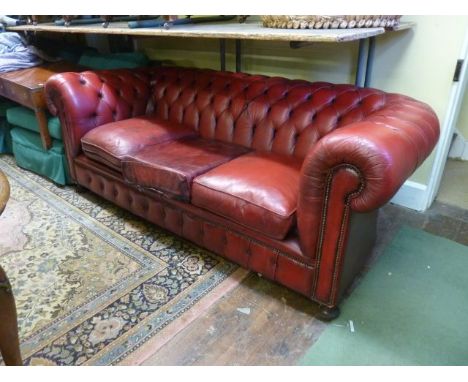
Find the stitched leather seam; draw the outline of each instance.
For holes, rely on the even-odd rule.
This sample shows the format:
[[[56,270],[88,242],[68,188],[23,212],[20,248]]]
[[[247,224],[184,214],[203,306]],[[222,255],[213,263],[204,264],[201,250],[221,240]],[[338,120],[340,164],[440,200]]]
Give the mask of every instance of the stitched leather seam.
[[[86,157],[98,163],[100,163],[110,167],[116,170],[121,173],[122,171],[122,166],[121,162],[115,163],[102,155],[98,155],[100,154],[87,150],[83,150],[84,153]]]
[[[122,158],[126,155],[129,155],[127,154],[123,154],[117,155],[114,153],[108,150],[103,148],[100,146],[86,141],[82,139],[81,138],[82,148],[83,150],[84,148],[84,146],[91,146],[86,148],[88,151],[93,152],[94,149],[98,149],[95,151],[100,152],[100,151],[104,152],[110,156],[117,159],[121,159]]]
[[[274,270],[273,279],[276,280],[277,280],[277,276],[278,264],[279,254],[277,253],[274,254],[276,255],[275,258]],[[308,268],[310,269],[314,269],[314,267],[310,267],[312,268]],[[288,259],[292,260],[291,258]]]
[[[109,172],[107,168],[105,169],[93,166],[91,170],[90,164],[85,162],[79,156],[74,162],[75,168],[79,168],[80,170],[90,172],[93,176],[98,175],[103,177],[107,180],[111,179],[120,182],[125,185],[125,182],[122,182],[122,177],[121,179],[122,174],[115,171],[115,169],[110,168],[114,173]],[[97,161],[97,165],[104,166],[104,165],[98,162]],[[90,187],[85,185],[81,185],[84,187]],[[90,158],[84,157],[88,159]]]
[[[332,287],[328,303],[332,303],[336,298],[337,289],[338,283],[338,276],[342,268],[338,269],[341,262],[341,258],[343,257],[343,248],[345,233],[345,228],[348,221],[349,216],[350,204],[350,200],[361,192],[363,188],[363,184],[361,181],[361,185],[358,190],[347,195],[345,203],[345,207],[341,224],[340,228],[340,232],[337,249],[335,256],[335,261],[334,272],[332,280]]]
[[[317,270],[314,279],[312,293],[312,297],[315,298],[315,293],[318,281],[318,277],[320,270],[320,264],[322,247],[323,245],[324,231],[327,215],[329,195],[330,194],[331,182],[333,178],[334,172],[336,167],[331,169],[327,175],[326,185],[324,199],[324,203],[322,209],[321,223],[320,227],[319,240],[316,251],[316,262]]]
[[[339,256],[339,252],[343,243],[344,237],[344,220],[348,215],[350,200],[362,192],[365,186],[365,180],[362,176],[361,173],[357,167],[350,164],[341,164],[334,167],[328,172],[324,200],[324,205],[322,210],[322,214],[319,238],[319,242],[317,246],[315,263],[316,265],[316,271],[313,284],[312,295],[311,297],[317,301],[315,293],[317,287],[318,279],[320,272],[320,264],[322,252],[323,242],[325,234],[325,227],[328,214],[328,207],[329,199],[333,177],[337,171],[343,168],[347,168],[353,170],[358,175],[360,182],[360,186],[357,190],[350,193],[345,196],[345,208],[343,213],[343,217],[338,240],[338,246],[336,256]],[[335,265],[332,284],[332,290],[334,290],[337,278],[337,271],[336,267],[337,261],[335,257]],[[327,302],[328,304],[332,298],[330,297]]]

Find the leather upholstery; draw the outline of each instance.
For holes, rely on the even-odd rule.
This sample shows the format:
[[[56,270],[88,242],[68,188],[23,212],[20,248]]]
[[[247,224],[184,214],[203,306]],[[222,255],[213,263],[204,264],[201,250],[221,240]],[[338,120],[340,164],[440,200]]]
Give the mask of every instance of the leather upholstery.
[[[182,123],[198,131],[202,137],[231,142],[251,148],[304,158],[310,147],[322,137],[339,127],[362,120],[385,105],[386,93],[375,89],[360,88],[350,85],[338,85],[322,82],[313,83],[297,80],[293,81],[275,77],[250,76],[240,73],[230,73],[179,68],[162,68],[154,76],[153,106],[157,115],[173,122]]]
[[[185,137],[196,137],[196,132],[188,127],[182,125],[171,123],[154,116],[142,116],[121,121],[108,123],[91,130],[81,138],[83,152],[92,159],[107,165],[121,172],[121,162],[124,157],[140,151],[146,147]]]
[[[304,253],[312,257],[316,256],[317,244],[320,238],[320,229],[318,223],[324,220],[323,202],[327,195],[331,181],[336,171],[341,168],[348,168],[353,174],[354,180],[341,183],[338,191],[353,210],[363,212],[378,208],[390,200],[404,182],[415,170],[429,154],[437,141],[439,133],[438,121],[434,112],[425,104],[400,95],[387,95],[386,107],[368,117],[365,121],[353,123],[326,136],[313,147],[304,162],[302,170],[298,210],[298,226],[301,237],[301,243]]]
[[[153,146],[149,146],[124,160],[123,165],[124,178],[129,182],[140,186],[150,188],[186,201],[190,200],[192,181],[195,177],[240,155],[245,153],[249,150],[241,146],[200,138],[187,138]]]
[[[66,150],[68,163],[72,163],[74,158],[81,152],[81,138],[89,131],[97,127],[108,123],[144,115],[150,98],[150,85],[151,71],[147,69],[135,69],[129,70],[122,69],[94,72],[88,72],[76,73],[72,72],[58,74],[50,77],[45,86],[47,104],[51,114],[59,116],[61,122],[63,139]],[[75,179],[74,167],[70,165],[70,176]]]
[[[438,139],[439,124],[436,116],[430,107],[414,99],[369,88],[330,84],[207,70],[165,67],[127,71],[120,70],[78,74],[68,73],[54,76],[45,84],[50,111],[59,115],[72,176],[76,182],[144,218],[328,306],[335,306],[344,287],[358,271],[373,243],[373,235],[363,235],[361,240],[351,239],[348,232],[374,232],[375,227],[368,228],[362,221],[375,223],[375,219],[351,219],[362,213],[375,210],[388,201],[403,183],[431,152]],[[241,146],[252,151],[219,164],[198,155],[201,146],[190,152],[191,159],[178,153],[185,138],[173,137],[174,141],[148,145],[148,131],[137,135],[143,146],[119,154],[125,163],[125,176],[117,171],[117,161],[112,168],[101,151],[100,162],[81,155],[80,139],[89,131],[105,124],[121,121],[121,133],[114,135],[120,139],[130,130],[133,117],[153,114],[179,132],[183,125],[216,147],[220,141]],[[153,190],[167,182],[165,187],[174,194],[188,198],[192,179],[191,202],[178,200]],[[363,248],[367,254],[351,255]],[[160,170],[161,159],[169,169]],[[215,163],[215,167],[209,169],[204,164]],[[106,144],[98,143],[99,149],[106,149]],[[348,243],[358,246],[353,252]],[[349,224],[363,224],[357,228]]]
[[[215,139],[227,142],[239,143],[234,141],[237,119],[246,109],[249,102],[267,92],[269,87],[277,83],[283,83],[285,79],[277,78],[270,78],[262,76],[251,76],[241,73],[218,72],[210,70],[199,70],[179,68],[162,68],[154,76],[153,104],[154,112],[159,116],[172,122],[180,123],[189,126],[198,131],[201,137],[209,139]]]
[[[97,167],[86,158],[78,157],[76,161],[76,172],[78,182],[108,200],[123,208],[131,211],[135,214],[176,234],[185,237],[199,245],[223,256],[247,268],[251,269],[304,295],[311,297],[314,266],[307,263],[272,245],[268,245],[261,241],[253,240],[251,236],[218,223],[215,217],[208,216],[198,209],[192,209],[185,204],[171,199],[166,199],[157,194],[148,195],[123,182],[116,173],[101,171],[102,167]]]
[[[273,153],[254,152],[237,158],[195,178],[193,186],[192,203],[197,206],[218,214],[277,239],[283,239],[294,224],[299,187],[299,178],[301,163],[299,159],[292,157],[284,157]]]
[[[120,195],[119,188],[114,185],[114,182],[125,184],[125,187],[132,189],[139,195],[152,199],[157,199],[164,203],[168,204],[174,208],[185,211],[187,214],[195,216],[202,220],[209,221],[214,225],[218,226],[220,230],[226,229],[233,231],[250,238],[253,242],[258,242],[267,247],[272,248],[301,263],[312,265],[311,261],[303,256],[300,247],[296,231],[292,230],[286,238],[282,240],[273,239],[264,235],[260,232],[253,231],[233,221],[230,221],[220,216],[175,198],[168,198],[164,195],[147,188],[138,187],[131,185],[123,179],[123,174],[113,170],[104,165],[94,161],[82,154],[75,159],[74,163],[75,167],[81,167],[84,174],[80,183],[84,187],[98,191],[97,194],[107,194],[106,198],[113,198],[118,197],[125,201],[125,196]],[[134,197],[127,201],[126,209],[135,208],[140,208],[146,215],[150,212],[142,207],[148,207],[148,203],[144,203],[139,207],[135,206]],[[217,240],[214,236],[211,240]]]

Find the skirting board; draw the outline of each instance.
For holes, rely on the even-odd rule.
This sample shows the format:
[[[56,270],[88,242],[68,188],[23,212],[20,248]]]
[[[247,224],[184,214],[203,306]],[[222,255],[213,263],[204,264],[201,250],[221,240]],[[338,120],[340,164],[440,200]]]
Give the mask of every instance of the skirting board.
[[[408,208],[419,211],[425,211],[429,207],[427,197],[428,199],[427,187],[426,185],[412,181],[406,181],[403,185],[395,195],[390,201],[392,203]]]
[[[450,158],[462,160],[468,160],[468,140],[465,140],[463,136],[459,133],[456,133],[453,141],[448,155],[449,157]]]

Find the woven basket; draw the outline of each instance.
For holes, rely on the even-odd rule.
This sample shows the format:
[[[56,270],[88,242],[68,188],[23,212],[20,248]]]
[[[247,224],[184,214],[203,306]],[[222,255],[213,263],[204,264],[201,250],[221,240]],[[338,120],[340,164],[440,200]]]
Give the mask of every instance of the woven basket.
[[[394,27],[399,24],[401,16],[397,15],[335,15],[331,16],[323,15],[268,15],[262,16],[263,26],[271,28],[306,29],[315,29],[360,28],[383,27]]]

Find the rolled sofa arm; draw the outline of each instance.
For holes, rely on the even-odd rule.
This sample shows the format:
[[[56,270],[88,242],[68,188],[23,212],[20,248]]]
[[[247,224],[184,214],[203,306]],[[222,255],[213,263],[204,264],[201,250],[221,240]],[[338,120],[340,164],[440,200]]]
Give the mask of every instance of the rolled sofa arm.
[[[306,157],[301,172],[297,219],[300,242],[303,254],[316,263],[318,270],[318,278],[326,278],[327,281],[316,280],[318,298],[324,300],[330,299],[328,286],[335,284],[341,262],[340,257],[346,242],[350,211],[367,212],[376,209],[389,201],[405,181],[427,157],[435,146],[439,136],[439,122],[433,110],[427,105],[404,96],[390,94],[385,107],[362,120],[336,129],[319,140]]]
[[[122,69],[97,71],[93,72],[89,71],[80,73],[69,72],[54,75],[46,82],[45,91],[48,108],[53,115],[58,115],[62,126],[62,134],[69,163],[81,152],[80,138],[93,128],[104,124],[145,114],[150,96],[150,69],[143,68],[130,70]],[[70,164],[71,174],[74,179],[72,166]]]

